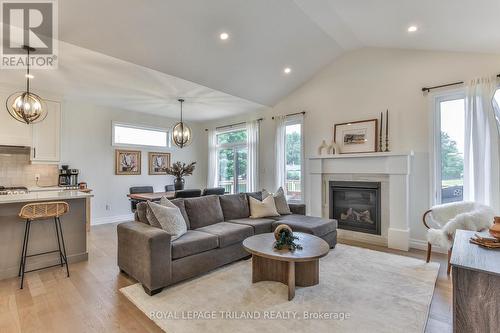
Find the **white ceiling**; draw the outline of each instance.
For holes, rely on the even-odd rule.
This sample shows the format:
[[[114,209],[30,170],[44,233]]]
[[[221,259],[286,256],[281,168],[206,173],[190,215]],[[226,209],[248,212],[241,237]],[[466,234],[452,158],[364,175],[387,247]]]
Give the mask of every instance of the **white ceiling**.
[[[265,105],[273,105],[304,82],[341,52],[341,48],[291,0],[150,0],[146,1],[128,0],[59,0],[59,35],[61,40],[153,69]],[[231,37],[225,42],[220,41],[219,34],[225,30]],[[286,76],[282,70],[287,66],[291,67],[294,74]]]
[[[420,0],[416,1],[404,0],[295,0],[298,6],[328,34],[345,49],[364,47],[398,48],[489,53],[500,53],[500,0]],[[417,33],[409,34],[406,29],[411,25],[416,25],[419,29]]]
[[[204,121],[231,116],[255,111],[263,108],[264,106],[188,81],[128,62],[66,43],[59,42],[59,61],[57,70],[38,70],[34,69],[30,72],[35,76],[31,83],[32,90],[45,98],[51,99],[55,98],[80,101],[138,112],[143,112],[177,119],[180,115],[180,106],[177,100],[180,96],[185,99],[184,110],[184,118],[189,121]],[[0,70],[0,84],[5,92],[25,89],[24,70]]]
[[[252,111],[273,105],[311,78],[318,71],[346,51],[364,47],[375,47],[495,53],[500,53],[500,0],[494,0],[252,0],[59,0],[59,36],[60,40],[59,71],[38,71],[34,84],[62,93],[74,99],[90,100],[100,104],[173,117],[178,117],[177,97],[186,97],[186,119],[204,121]],[[22,72],[1,70],[0,81],[22,85]],[[221,42],[218,36],[223,31],[230,34],[229,40]],[[417,25],[420,29],[411,35],[407,31],[408,25]],[[285,75],[282,70],[288,66],[292,68],[291,75]]]

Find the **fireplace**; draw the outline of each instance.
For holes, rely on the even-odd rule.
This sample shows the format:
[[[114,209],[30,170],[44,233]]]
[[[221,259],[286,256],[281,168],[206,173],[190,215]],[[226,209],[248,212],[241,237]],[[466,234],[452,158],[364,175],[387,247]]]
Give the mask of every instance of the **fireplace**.
[[[329,181],[329,190],[330,198],[329,202],[330,218],[337,219],[339,228],[354,231],[379,235],[381,234],[381,182],[339,181]]]

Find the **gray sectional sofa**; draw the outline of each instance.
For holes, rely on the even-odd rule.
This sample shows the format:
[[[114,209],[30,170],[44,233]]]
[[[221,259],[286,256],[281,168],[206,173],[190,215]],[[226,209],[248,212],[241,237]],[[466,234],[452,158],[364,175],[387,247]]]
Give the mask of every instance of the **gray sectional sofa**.
[[[251,193],[219,196],[213,195],[195,198],[171,200],[179,207],[188,227],[187,233],[173,241],[168,233],[161,229],[149,225],[146,216],[146,203],[138,203],[134,222],[118,224],[118,265],[121,271],[129,275],[141,283],[145,291],[150,295],[158,293],[165,287],[249,256],[242,246],[242,240],[255,234],[272,232],[279,224],[287,224],[295,231],[313,234],[327,241],[331,248],[335,248],[337,236],[337,221],[305,216],[305,205],[289,204],[292,214],[269,218],[250,219],[248,195],[262,200],[261,192]]]

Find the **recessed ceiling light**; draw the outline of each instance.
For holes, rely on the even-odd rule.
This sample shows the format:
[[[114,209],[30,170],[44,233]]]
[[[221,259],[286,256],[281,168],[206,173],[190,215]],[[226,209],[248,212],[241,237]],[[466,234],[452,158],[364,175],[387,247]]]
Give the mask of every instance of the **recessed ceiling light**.
[[[413,25],[408,27],[408,32],[416,32],[418,29],[418,27]]]
[[[34,75],[30,74],[25,74],[25,77],[29,79],[33,79],[34,77]]]
[[[285,74],[290,74],[291,72],[291,68],[289,67],[285,67],[287,68],[283,68],[285,69],[283,70]]]
[[[220,39],[223,40],[227,40],[229,37],[228,33],[223,32],[223,33],[220,34]]]

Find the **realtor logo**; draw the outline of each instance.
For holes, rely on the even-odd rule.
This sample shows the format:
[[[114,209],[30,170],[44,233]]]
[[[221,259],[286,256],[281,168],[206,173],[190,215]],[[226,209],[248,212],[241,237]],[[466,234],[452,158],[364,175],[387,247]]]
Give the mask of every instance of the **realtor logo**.
[[[33,68],[45,68],[50,69],[57,68],[57,2],[53,0],[38,1],[4,0],[1,3],[1,40],[1,63],[0,67],[3,69],[21,69],[26,67],[27,63],[26,52],[24,46],[28,46],[37,50],[30,55],[30,66]]]

